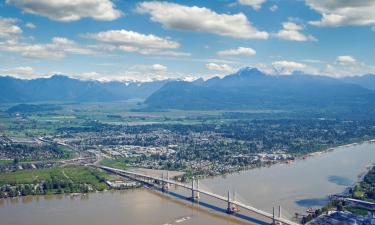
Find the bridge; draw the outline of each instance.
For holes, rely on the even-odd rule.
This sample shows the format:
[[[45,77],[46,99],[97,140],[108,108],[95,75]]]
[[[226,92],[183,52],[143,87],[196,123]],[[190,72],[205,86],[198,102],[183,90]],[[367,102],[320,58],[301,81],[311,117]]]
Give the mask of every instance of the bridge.
[[[227,196],[222,196],[199,188],[199,181],[192,180],[191,186],[185,183],[179,182],[169,179],[168,172],[166,177],[157,177],[143,174],[135,172],[118,169],[113,168],[105,166],[97,166],[97,167],[109,172],[132,179],[141,182],[141,183],[152,184],[156,182],[160,184],[163,191],[169,189],[169,185],[173,185],[184,188],[191,191],[191,198],[193,201],[200,198],[200,194],[205,195],[224,202],[227,204],[227,208],[226,212],[229,214],[235,213],[239,211],[239,208],[247,210],[250,212],[260,215],[271,220],[273,224],[298,225],[300,225],[297,223],[281,217],[281,207],[279,207],[279,215],[275,217],[275,210],[273,207],[273,213],[269,213],[251,206],[247,205],[236,200],[234,194],[231,200],[229,190]]]

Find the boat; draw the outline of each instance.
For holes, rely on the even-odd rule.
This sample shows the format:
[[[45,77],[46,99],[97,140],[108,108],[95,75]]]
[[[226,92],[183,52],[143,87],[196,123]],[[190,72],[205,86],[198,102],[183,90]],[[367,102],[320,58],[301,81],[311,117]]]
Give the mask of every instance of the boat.
[[[174,222],[179,223],[180,223],[185,221],[191,219],[191,218],[187,216],[188,217],[183,217],[179,219],[178,219]]]

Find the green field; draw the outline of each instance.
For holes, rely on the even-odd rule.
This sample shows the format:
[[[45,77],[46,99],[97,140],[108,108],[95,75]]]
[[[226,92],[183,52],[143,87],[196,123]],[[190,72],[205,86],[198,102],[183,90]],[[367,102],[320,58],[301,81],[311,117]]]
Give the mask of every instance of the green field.
[[[44,169],[26,170],[7,173],[0,173],[0,185],[9,184],[13,185],[22,184],[34,184],[39,183],[42,181],[55,181],[57,180],[62,183],[86,184],[90,184],[97,190],[102,190],[106,188],[104,181],[108,175],[105,173],[96,169],[90,167],[74,166],[70,166],[66,167],[60,167],[48,169]]]
[[[105,159],[101,161],[100,164],[106,166],[119,169],[128,169],[128,167],[124,159]]]

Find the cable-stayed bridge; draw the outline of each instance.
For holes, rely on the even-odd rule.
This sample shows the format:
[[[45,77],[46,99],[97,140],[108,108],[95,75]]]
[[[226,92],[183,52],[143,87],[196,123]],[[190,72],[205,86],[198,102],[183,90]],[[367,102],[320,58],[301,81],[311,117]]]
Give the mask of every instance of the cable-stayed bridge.
[[[281,217],[281,209],[279,206],[279,213],[277,217],[275,214],[275,210],[273,210],[273,213],[269,213],[251,206],[245,204],[240,202],[236,200],[234,195],[231,200],[229,190],[227,196],[222,196],[218,194],[208,191],[199,188],[199,180],[194,181],[193,179],[191,185],[184,183],[179,182],[169,179],[169,176],[163,177],[165,176],[160,177],[152,176],[135,172],[113,168],[105,166],[96,166],[106,171],[122,176],[144,183],[152,185],[156,182],[161,185],[162,190],[168,190],[170,185],[173,185],[184,188],[191,191],[191,199],[195,200],[200,198],[200,194],[205,195],[224,202],[228,205],[226,211],[229,215],[230,214],[238,212],[240,208],[264,217],[271,220],[273,224],[298,225],[298,223],[292,221]]]

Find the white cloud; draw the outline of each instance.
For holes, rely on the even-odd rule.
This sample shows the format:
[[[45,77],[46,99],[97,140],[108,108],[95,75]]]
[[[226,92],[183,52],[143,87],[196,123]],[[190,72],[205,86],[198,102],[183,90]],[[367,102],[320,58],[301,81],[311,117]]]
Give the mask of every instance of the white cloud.
[[[303,25],[300,25],[294,22],[289,21],[287,22],[282,23],[283,29],[281,30],[277,33],[274,35],[277,37],[284,40],[295,41],[301,41],[299,42],[306,41],[317,41],[317,39],[311,35],[306,35],[300,32],[304,29]]]
[[[96,20],[107,21],[115,20],[121,16],[122,12],[116,9],[112,1],[108,0],[6,0],[6,3],[14,5],[22,10],[27,13],[39,15],[47,17],[53,20],[64,22],[76,21],[86,17],[92,18]]]
[[[323,27],[328,26],[333,26],[356,25],[375,25],[375,1],[371,0],[355,0],[351,1],[347,0],[343,1],[337,0],[305,0],[306,4],[312,9],[316,11],[321,14],[321,19],[314,21],[310,21],[310,24]]]
[[[290,75],[291,74],[295,71],[301,71],[305,69],[306,67],[306,65],[293,61],[276,61],[272,63],[272,65],[278,74],[286,75]]]
[[[349,65],[356,64],[357,62],[357,60],[351,56],[347,55],[342,55],[344,56],[338,56],[336,60],[336,62],[342,65]]]
[[[237,38],[248,39],[267,39],[269,35],[267,32],[257,30],[251,23],[243,13],[233,14],[234,15],[226,14],[219,14],[207,8],[194,6],[191,7],[174,3],[164,2],[143,2],[137,5],[137,11],[140,13],[150,13],[152,21],[161,23],[164,28],[171,29],[185,30],[201,32],[205,32]]]
[[[97,53],[92,49],[88,47],[82,46],[69,39],[61,37],[54,37],[51,43],[45,44],[36,44],[19,42],[15,40],[11,40],[4,42],[0,42],[0,51],[19,53],[24,57],[42,59],[60,59],[65,57],[67,53],[72,54],[78,54],[89,55]]]
[[[74,77],[81,79],[93,79],[103,81],[109,81],[113,80],[129,82],[132,81],[148,82],[158,80],[174,79],[193,80],[197,77],[176,72],[172,72],[168,71],[168,69],[165,65],[157,64],[138,64],[128,67],[125,72],[110,73],[104,72],[90,72],[75,74]]]
[[[167,71],[167,67],[163,65],[159,64],[154,64],[153,63],[152,68],[154,71],[163,72]]]
[[[32,23],[29,22],[25,24],[26,27],[31,29],[35,29],[37,27]]]
[[[350,64],[337,64],[339,63],[331,64],[327,64],[325,68],[321,71],[321,74],[333,77],[340,77],[355,76],[369,74],[375,74],[375,66],[365,65],[367,64],[360,62],[356,62],[358,63]]]
[[[84,34],[83,37],[92,39],[108,44],[114,48],[111,50],[118,49],[125,52],[135,52],[146,55],[155,54],[153,55],[172,56],[178,57],[181,56],[190,56],[190,53],[171,51],[171,49],[176,49],[180,47],[179,43],[168,38],[164,38],[150,34],[142,34],[137,32],[124,30],[110,30],[97,33],[92,33]]]
[[[129,70],[143,72],[147,72],[160,73],[165,73],[168,69],[165,65],[159,64],[146,65],[144,64],[137,64],[139,65],[135,65],[129,68]]]
[[[17,19],[11,18],[6,18],[0,17],[0,38],[11,38],[16,36],[22,33],[22,29],[18,26],[16,25],[17,21]]]
[[[321,64],[326,63],[324,61],[317,59],[303,59],[305,60],[301,60],[301,61],[312,64]]]
[[[207,69],[212,70],[224,72],[233,72],[234,70],[235,69],[230,66],[226,64],[209,63],[208,63],[205,65]]]
[[[133,31],[121,30],[111,30],[103,32],[94,33],[83,35],[86,37],[100,41],[116,45],[133,47],[133,48],[156,49],[174,49],[180,46],[178,42],[172,41],[168,39],[159,37],[151,34],[147,35],[139,33]]]
[[[255,10],[259,10],[264,2],[266,2],[266,0],[238,0],[238,3],[242,5],[250,6]]]
[[[273,5],[268,9],[272,12],[274,12],[278,10],[278,6],[277,5]]]
[[[256,51],[254,49],[246,47],[238,47],[237,49],[233,49],[225,50],[217,52],[217,55],[222,56],[238,56],[240,55],[251,56],[256,54]]]
[[[17,78],[26,79],[30,79],[38,77],[40,77],[41,76],[37,74],[32,67],[26,66],[20,66],[20,67],[1,69],[0,70],[1,76],[12,76]]]

